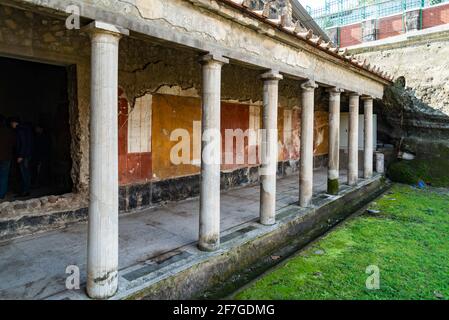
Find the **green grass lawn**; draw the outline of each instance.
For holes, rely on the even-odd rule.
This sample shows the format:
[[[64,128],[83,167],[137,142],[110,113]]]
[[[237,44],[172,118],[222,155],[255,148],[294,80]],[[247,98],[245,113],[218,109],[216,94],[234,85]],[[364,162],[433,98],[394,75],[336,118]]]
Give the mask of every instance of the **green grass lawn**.
[[[435,189],[419,190],[406,185],[394,185],[390,192],[371,204],[369,208],[380,212],[363,214],[347,221],[277,268],[256,281],[235,295],[235,299],[449,299],[449,190],[439,190]],[[368,290],[365,283],[371,273],[366,273],[367,266],[377,266],[379,270],[380,288],[376,290]]]

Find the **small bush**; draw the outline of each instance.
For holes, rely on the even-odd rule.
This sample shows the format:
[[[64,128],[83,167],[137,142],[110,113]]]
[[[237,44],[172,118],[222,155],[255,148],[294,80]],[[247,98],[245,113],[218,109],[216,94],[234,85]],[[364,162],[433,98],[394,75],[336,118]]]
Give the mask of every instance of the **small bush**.
[[[421,180],[430,185],[437,187],[449,187],[449,159],[441,157],[438,158],[422,160],[424,159],[417,159],[409,161],[404,160],[393,163],[388,169],[387,176],[393,181],[408,184],[416,184]]]
[[[408,184],[415,184],[419,181],[419,177],[416,174],[416,173],[406,161],[401,161],[391,164],[388,170],[387,175],[392,181]]]

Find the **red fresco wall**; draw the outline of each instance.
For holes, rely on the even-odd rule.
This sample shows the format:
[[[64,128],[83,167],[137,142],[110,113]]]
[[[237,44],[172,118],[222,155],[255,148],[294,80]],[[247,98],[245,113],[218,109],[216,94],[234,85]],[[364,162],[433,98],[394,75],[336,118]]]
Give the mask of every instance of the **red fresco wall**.
[[[284,129],[285,125],[285,120],[284,108],[279,108],[278,111],[278,160],[281,161],[294,160],[298,160],[300,156],[300,110],[296,108],[292,110],[291,131],[286,132]],[[286,144],[286,139],[285,134],[288,134],[291,139],[289,145]]]
[[[179,141],[170,141],[170,133],[179,128],[186,129],[193,138],[193,121],[201,121],[201,99],[195,98],[160,94],[152,95],[152,118],[151,128],[152,152],[128,154],[128,113],[129,103],[123,90],[119,89],[118,107],[119,143],[119,176],[120,184],[142,183],[152,180],[163,180],[187,175],[198,174],[200,167],[196,164],[173,164],[170,160],[170,153],[172,149]],[[231,170],[248,166],[248,154],[249,142],[247,136],[244,140],[244,164],[225,164],[225,129],[240,129],[244,132],[250,128],[250,108],[255,108],[248,105],[222,102],[221,111],[222,157],[223,162],[221,170]],[[279,156],[280,161],[299,159],[300,151],[300,109],[291,110],[291,130],[284,132],[284,108],[279,108],[278,124]],[[315,113],[315,155],[322,155],[327,153],[328,143],[328,117],[327,112],[319,112]],[[284,144],[284,134],[290,134],[291,140],[288,146]],[[234,138],[233,152],[234,160],[237,146]],[[191,141],[191,148],[192,152],[196,141]]]
[[[134,183],[143,183],[151,180],[152,174],[152,158],[151,153],[136,153],[128,154],[127,149],[128,151],[128,110],[129,106],[128,101],[124,92],[120,87],[118,90],[118,135],[119,139],[118,143],[119,157],[119,184],[124,185]]]
[[[225,142],[226,144],[225,133],[226,129],[240,129],[244,132],[249,129],[249,105],[235,104],[230,103],[222,102],[221,107],[221,124],[222,146],[222,161],[221,170],[227,170],[234,169],[244,167],[248,165],[248,138],[244,138],[244,164],[236,164],[236,154],[237,142],[234,137],[233,149],[234,159],[233,164],[225,164]]]
[[[296,160],[300,158],[300,143],[301,127],[300,122],[301,117],[300,110],[298,109],[294,109],[293,111],[292,122],[293,132],[292,130],[293,139],[292,137],[293,143],[293,148],[290,150],[289,155],[287,160]]]

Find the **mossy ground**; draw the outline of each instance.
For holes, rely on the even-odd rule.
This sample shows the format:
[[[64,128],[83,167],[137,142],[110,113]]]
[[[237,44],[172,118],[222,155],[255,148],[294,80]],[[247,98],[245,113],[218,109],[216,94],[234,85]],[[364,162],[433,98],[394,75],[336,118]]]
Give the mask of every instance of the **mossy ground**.
[[[372,214],[366,213],[349,220],[310,246],[278,268],[267,274],[237,294],[234,298],[241,299],[449,299],[449,240],[449,190],[426,189],[420,190],[404,185],[394,185],[392,191],[371,204],[369,208],[380,212]],[[370,274],[366,273],[367,266],[377,266],[380,271],[380,290],[367,290],[365,283]]]
[[[449,187],[449,158],[442,158],[431,159],[433,161],[417,159],[409,161],[404,160],[393,163],[388,170],[388,176],[392,181],[409,184],[417,184],[420,180],[435,187]]]

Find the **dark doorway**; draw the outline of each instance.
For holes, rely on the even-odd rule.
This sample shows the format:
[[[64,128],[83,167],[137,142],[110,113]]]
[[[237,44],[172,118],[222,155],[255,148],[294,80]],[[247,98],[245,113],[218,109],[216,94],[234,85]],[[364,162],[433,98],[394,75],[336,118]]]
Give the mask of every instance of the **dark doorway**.
[[[31,178],[31,187],[29,196],[23,192],[23,174],[16,158],[17,154],[13,155],[9,175],[8,192],[5,199],[8,201],[39,197],[47,195],[54,195],[72,192],[71,169],[72,165],[71,154],[71,139],[69,123],[69,103],[67,85],[68,79],[67,68],[59,66],[0,57],[0,114],[8,119],[7,124],[16,119],[20,120],[20,125],[25,127],[32,138],[32,149],[28,167]],[[17,130],[12,130],[17,138]]]

